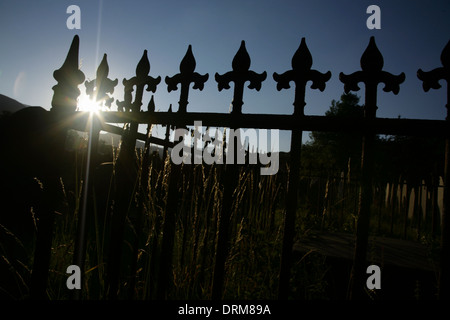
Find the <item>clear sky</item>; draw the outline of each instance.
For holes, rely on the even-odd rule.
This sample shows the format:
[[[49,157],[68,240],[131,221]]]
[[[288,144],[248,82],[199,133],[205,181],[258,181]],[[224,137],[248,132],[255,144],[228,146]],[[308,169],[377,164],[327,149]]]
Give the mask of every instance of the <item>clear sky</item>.
[[[327,83],[325,91],[307,89],[305,114],[322,116],[330,105],[332,99],[338,99],[343,92],[343,85],[338,78],[340,71],[348,74],[360,69],[360,58],[371,36],[375,36],[376,43],[384,57],[384,70],[396,75],[404,72],[406,77],[398,95],[383,92],[379,85],[378,96],[378,117],[440,119],[445,119],[446,90],[443,81],[443,88],[425,93],[416,74],[418,68],[428,71],[441,66],[440,57],[441,51],[450,39],[450,0],[381,1],[377,0],[294,0],[259,0],[119,1],[115,0],[93,1],[49,1],[1,0],[0,5],[0,93],[29,105],[38,105],[50,110],[54,84],[53,71],[62,65],[74,35],[80,35],[80,49],[81,69],[88,80],[95,78],[96,69],[104,53],[108,53],[109,77],[120,79],[114,94],[115,99],[123,100],[122,78],[132,78],[143,51],[147,49],[151,67],[150,76],[161,76],[162,80],[154,96],[157,110],[165,111],[171,103],[177,111],[179,90],[168,93],[164,78],[179,73],[179,65],[190,43],[197,63],[196,72],[210,74],[202,92],[191,89],[188,111],[228,112],[233,92],[229,90],[218,91],[214,75],[231,71],[231,62],[243,39],[251,59],[251,70],[259,73],[266,71],[268,75],[260,91],[245,89],[243,113],[273,113],[288,114],[293,113],[294,85],[288,90],[276,91],[276,83],[272,77],[273,72],[282,73],[291,69],[291,59],[304,36],[313,58],[313,68],[321,72],[331,71],[332,77]],[[381,8],[381,30],[368,30],[366,8],[373,3]],[[65,11],[69,5],[78,5],[81,10],[81,30],[67,29],[66,22],[70,15]],[[281,150],[289,147],[289,135],[282,135]],[[152,94],[146,91],[143,100],[145,108]],[[363,87],[357,94],[363,98]]]

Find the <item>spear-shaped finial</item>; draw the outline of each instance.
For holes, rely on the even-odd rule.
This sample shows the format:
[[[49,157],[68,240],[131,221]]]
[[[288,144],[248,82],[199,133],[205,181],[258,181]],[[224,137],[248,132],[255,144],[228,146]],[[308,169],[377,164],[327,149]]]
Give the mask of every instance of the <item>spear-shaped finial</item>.
[[[232,62],[232,67],[233,71],[228,72],[223,75],[215,74],[215,79],[218,83],[218,88],[220,92],[223,89],[229,89],[230,87],[229,83],[234,81],[235,87],[232,105],[232,114],[242,114],[243,96],[243,88],[246,81],[250,81],[248,88],[253,89],[260,90],[263,81],[266,79],[267,74],[265,71],[259,75],[253,71],[249,70],[251,61],[245,46],[245,41],[241,41],[241,45]]]
[[[190,44],[186,53],[180,64],[180,72],[172,77],[166,76],[165,81],[168,86],[168,92],[178,89],[178,84],[181,84],[181,88],[179,104],[179,108],[178,112],[183,113],[187,111],[189,88],[190,83],[194,83],[193,89],[203,90],[204,84],[209,78],[209,74],[201,75],[195,71],[196,62],[192,52],[192,47]]]
[[[108,78],[109,68],[107,60],[107,54],[104,54],[103,58],[98,68],[97,67],[96,79],[89,81],[85,81],[86,90],[86,94],[90,96],[92,100],[93,99],[98,102],[104,103],[105,106],[110,107],[112,102],[113,102],[114,98],[110,97],[107,93],[114,93],[114,88],[118,83],[118,79],[112,80]]]
[[[301,43],[294,55],[292,59],[292,70],[287,71],[281,75],[275,72],[272,76],[277,83],[277,90],[286,89],[290,88],[289,82],[293,80],[296,85],[296,91],[294,104],[294,115],[304,115],[305,97],[305,86],[308,81],[312,81],[311,89],[318,89],[321,91],[325,90],[326,83],[331,77],[331,72],[321,73],[319,71],[311,69],[313,63],[311,54],[307,46],[304,38],[302,38]]]
[[[51,104],[52,106],[51,111],[64,112],[72,112],[76,111],[77,105],[77,99],[80,94],[80,91],[77,86],[85,81],[85,75],[79,68],[79,36],[75,35],[66,58],[60,69],[54,71],[53,76],[58,83],[58,84],[53,87],[54,93]]]

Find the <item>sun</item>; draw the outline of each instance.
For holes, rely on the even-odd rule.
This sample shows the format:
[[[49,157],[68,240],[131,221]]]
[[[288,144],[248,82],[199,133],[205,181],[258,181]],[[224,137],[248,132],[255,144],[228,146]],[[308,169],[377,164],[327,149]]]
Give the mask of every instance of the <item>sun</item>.
[[[94,113],[99,113],[97,112],[101,111],[101,107],[99,103],[93,100],[88,96],[82,93],[78,99],[78,111]]]

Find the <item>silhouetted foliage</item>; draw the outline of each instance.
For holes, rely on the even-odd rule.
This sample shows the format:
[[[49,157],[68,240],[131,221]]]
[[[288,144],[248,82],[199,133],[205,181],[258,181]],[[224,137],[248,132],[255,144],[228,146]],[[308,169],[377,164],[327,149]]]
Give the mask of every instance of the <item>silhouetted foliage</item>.
[[[361,136],[357,134],[337,132],[315,131],[310,134],[311,141],[304,145],[303,150],[302,163],[305,168],[312,168],[316,170],[347,170],[349,161],[354,168],[358,168],[361,155]],[[363,117],[363,106],[359,105],[359,97],[354,94],[350,93],[342,95],[340,101],[332,100],[330,108],[326,111],[325,116],[330,117]]]
[[[417,184],[423,180],[429,182],[432,177],[443,176],[444,150],[444,138],[429,138],[409,136],[389,136],[381,138],[377,141],[375,157],[376,164],[375,169],[376,171],[374,176],[379,180],[392,181],[406,181],[410,183]]]
[[[443,175],[444,151],[444,138],[438,138],[407,136],[377,136],[375,142],[375,172],[374,176],[376,181],[397,181],[401,179],[417,183],[423,179],[429,181],[432,175]],[[311,132],[310,136],[311,140],[303,146],[302,162],[305,169],[310,169],[322,171],[346,172],[349,168],[353,174],[357,173],[360,166],[361,156],[361,136],[353,133],[331,132]],[[359,104],[359,97],[354,94],[342,94],[340,101],[332,100],[330,108],[324,113],[328,117],[350,117],[354,118],[363,117],[364,106]]]

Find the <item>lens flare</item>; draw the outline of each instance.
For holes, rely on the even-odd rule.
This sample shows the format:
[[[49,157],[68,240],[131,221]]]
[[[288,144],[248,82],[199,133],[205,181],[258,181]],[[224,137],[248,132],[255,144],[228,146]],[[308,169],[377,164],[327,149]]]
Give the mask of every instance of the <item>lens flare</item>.
[[[101,108],[99,103],[91,99],[89,96],[83,94],[79,96],[78,103],[78,111],[94,113],[101,111]]]

